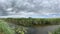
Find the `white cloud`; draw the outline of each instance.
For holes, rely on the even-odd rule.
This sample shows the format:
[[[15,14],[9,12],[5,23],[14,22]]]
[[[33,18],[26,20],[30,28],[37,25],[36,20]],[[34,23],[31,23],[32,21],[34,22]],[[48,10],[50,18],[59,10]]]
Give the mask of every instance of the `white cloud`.
[[[10,11],[14,9],[12,8],[9,8],[5,10]]]
[[[13,17],[16,16],[16,17],[30,17],[30,16],[34,16],[35,15],[35,16],[48,16],[48,17],[56,17],[56,15],[51,15],[51,14],[59,14],[60,13],[60,0],[17,0],[16,5],[14,5],[15,7],[12,8],[11,6],[12,4],[11,2],[7,2],[7,0],[0,0],[1,6],[2,4],[6,4],[6,5],[4,5],[4,8],[8,8],[6,10],[8,14],[7,16],[11,17],[10,16]],[[57,17],[60,17],[60,15],[58,16]],[[11,0],[8,0],[8,1],[11,1]],[[18,7],[17,9],[16,7]],[[14,11],[12,11],[14,9]],[[3,1],[1,2],[1,1]],[[18,9],[18,8],[20,8]],[[2,13],[1,14],[2,15]],[[7,6],[6,6],[7,5]],[[11,8],[10,7],[11,7]],[[1,11],[0,12],[1,12]]]

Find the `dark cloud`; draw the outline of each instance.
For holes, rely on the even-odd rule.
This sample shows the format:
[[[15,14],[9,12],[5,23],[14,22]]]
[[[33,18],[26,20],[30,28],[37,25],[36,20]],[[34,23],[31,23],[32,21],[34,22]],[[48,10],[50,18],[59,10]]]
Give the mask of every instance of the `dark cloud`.
[[[1,14],[1,17],[2,15],[14,15],[15,14],[15,15],[20,12],[22,11],[27,13],[28,12],[29,13],[29,12],[34,12],[35,14],[38,14],[38,15],[47,15],[47,14],[60,14],[60,0],[4,0],[2,2],[0,2],[0,4],[1,6],[0,6],[0,12],[1,12],[0,14]],[[13,8],[11,10],[8,10],[8,9]],[[16,12],[14,14],[12,14],[13,12]],[[1,7],[3,7],[2,9]],[[11,12],[11,13],[8,13]],[[1,1],[1,0],[0,0]],[[2,5],[3,5],[3,6]],[[7,10],[8,10],[8,11]]]

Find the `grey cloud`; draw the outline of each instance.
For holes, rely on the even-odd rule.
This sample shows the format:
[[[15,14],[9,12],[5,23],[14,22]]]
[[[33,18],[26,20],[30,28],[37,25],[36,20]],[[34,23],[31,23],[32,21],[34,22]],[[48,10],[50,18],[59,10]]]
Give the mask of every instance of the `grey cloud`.
[[[4,6],[2,6],[3,8],[5,8],[5,9],[1,10],[1,8],[0,8],[0,13],[2,11],[2,13],[3,15],[9,15],[8,13],[9,13],[9,11],[7,12],[6,9],[9,9],[9,8],[14,8],[11,10],[12,13],[13,11],[17,13],[21,11],[32,12],[39,14],[39,15],[44,15],[43,13],[57,13],[57,14],[60,13],[60,0],[5,0],[5,2],[0,2],[1,5],[3,4]],[[1,7],[1,6],[0,6]],[[4,6],[5,6],[5,7]],[[4,10],[4,11],[3,11]]]

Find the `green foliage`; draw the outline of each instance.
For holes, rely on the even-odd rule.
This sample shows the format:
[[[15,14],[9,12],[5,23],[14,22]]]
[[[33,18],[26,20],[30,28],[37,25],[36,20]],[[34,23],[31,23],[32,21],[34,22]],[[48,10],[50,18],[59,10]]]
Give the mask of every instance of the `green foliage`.
[[[5,18],[7,19],[2,19],[8,22],[13,23],[18,25],[27,26],[40,25],[56,25],[60,24],[60,18]]]
[[[27,28],[21,26],[20,28],[20,26],[15,28],[15,32],[18,34],[23,34],[27,33]]]
[[[17,34],[15,33],[20,34],[24,34],[26,32],[25,28],[21,27],[17,27],[13,29],[8,26],[10,25],[6,24],[8,23],[1,20],[0,23],[0,32],[1,32],[0,34],[2,34],[2,33],[5,34]]]
[[[0,29],[2,29],[2,32],[4,32],[5,34],[14,34],[16,32],[17,34],[24,34],[27,31],[21,27],[18,27],[15,29],[15,32],[9,26],[6,22],[8,22],[8,23],[13,23],[17,25],[22,25],[22,26],[33,26],[33,25],[57,25],[60,24],[60,18],[7,18],[5,19],[4,17],[3,19],[0,20],[4,20],[4,21],[0,21]],[[60,32],[60,27],[59,30],[53,32],[53,34],[59,34],[57,32]],[[6,21],[5,23],[4,21]]]
[[[2,21],[0,21],[0,30],[5,34],[14,34],[14,32],[9,26],[6,22]]]

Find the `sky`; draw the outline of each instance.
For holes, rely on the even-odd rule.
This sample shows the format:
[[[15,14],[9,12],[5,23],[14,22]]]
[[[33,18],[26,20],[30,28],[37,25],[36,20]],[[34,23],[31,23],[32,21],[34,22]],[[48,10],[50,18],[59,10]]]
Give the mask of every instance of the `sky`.
[[[12,18],[19,17],[17,18],[23,17],[27,18],[27,17],[40,18],[59,18],[60,16],[60,0],[0,0],[0,18],[5,17],[14,17]]]

